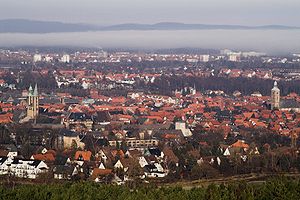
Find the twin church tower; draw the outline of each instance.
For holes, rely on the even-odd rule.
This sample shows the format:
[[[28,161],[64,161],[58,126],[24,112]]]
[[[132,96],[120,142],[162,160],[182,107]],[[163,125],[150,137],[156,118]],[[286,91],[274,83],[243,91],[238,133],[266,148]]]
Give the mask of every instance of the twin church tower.
[[[27,104],[27,117],[31,119],[36,119],[37,115],[38,117],[39,109],[39,98],[37,85],[36,83],[34,90],[33,89],[31,85],[30,85],[28,93]]]

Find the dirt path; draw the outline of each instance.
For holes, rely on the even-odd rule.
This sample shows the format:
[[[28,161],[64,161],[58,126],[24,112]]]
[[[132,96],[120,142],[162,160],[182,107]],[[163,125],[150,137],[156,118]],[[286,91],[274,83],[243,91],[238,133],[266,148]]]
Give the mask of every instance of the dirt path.
[[[181,187],[185,189],[191,189],[197,187],[206,187],[211,184],[226,184],[234,182],[243,181],[244,181],[251,184],[262,184],[266,182],[266,180],[270,179],[271,178],[280,176],[289,177],[296,178],[294,179],[300,178],[300,173],[278,173],[276,174],[252,174],[240,175],[229,177],[220,178],[214,179],[203,179],[192,181],[185,181],[173,183],[165,184],[165,186],[177,186]]]

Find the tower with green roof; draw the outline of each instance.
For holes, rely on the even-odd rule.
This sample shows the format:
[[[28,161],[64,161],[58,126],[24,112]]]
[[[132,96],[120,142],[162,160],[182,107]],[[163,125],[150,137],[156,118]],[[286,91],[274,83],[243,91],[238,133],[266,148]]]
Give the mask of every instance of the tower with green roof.
[[[39,105],[39,97],[37,85],[36,83],[34,90],[31,85],[30,85],[28,93],[27,104],[28,104],[27,109],[27,117],[31,118],[32,119],[36,119],[37,115],[38,117]]]

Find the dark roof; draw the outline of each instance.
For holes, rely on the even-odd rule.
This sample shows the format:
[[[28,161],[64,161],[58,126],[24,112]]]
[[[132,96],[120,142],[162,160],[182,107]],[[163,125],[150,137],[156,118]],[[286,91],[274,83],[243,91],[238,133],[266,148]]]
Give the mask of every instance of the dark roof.
[[[64,101],[65,104],[78,104],[81,102],[77,99],[69,98],[65,98]]]
[[[300,104],[294,99],[282,99],[280,102],[280,108],[300,108]]]
[[[37,116],[36,122],[38,123],[49,124],[53,124],[54,123],[54,119],[48,117],[44,115],[41,115],[41,114]]]
[[[11,152],[17,152],[18,151],[16,146],[13,144],[9,144],[7,145],[3,145],[3,147],[7,150]]]
[[[19,122],[20,120],[21,119],[25,117],[26,117],[26,111],[24,110],[14,110],[13,113],[13,121],[15,122]]]
[[[0,157],[0,164],[3,164],[7,159],[7,157],[1,156]]]
[[[157,148],[150,148],[148,149],[151,155],[161,156],[161,151]]]
[[[150,124],[144,125],[146,124],[141,125],[137,124],[125,124],[121,127],[124,129],[139,129],[140,131],[147,130],[156,130],[165,129],[169,129],[171,125],[171,123],[166,123],[164,124]]]
[[[67,174],[72,175],[73,172],[75,167],[71,165],[65,166],[67,165],[57,165],[55,166],[54,166],[53,170],[54,174]]]
[[[74,112],[70,114],[68,118],[71,120],[78,121],[84,121],[88,119],[92,119],[91,116],[88,115],[84,113]]]
[[[54,165],[65,165],[67,161],[68,157],[63,155],[58,155],[60,154],[56,155],[56,156],[55,160]]]
[[[152,172],[153,171],[157,171],[157,169],[154,164],[149,164],[151,165],[147,165],[144,167],[145,171]]]
[[[100,112],[96,112],[96,113],[93,117],[94,121],[97,122],[109,122],[111,120],[110,115],[108,111],[98,111]]]
[[[113,110],[111,111],[108,112],[112,115],[123,114],[124,114],[123,110]]]
[[[55,98],[51,97],[49,98],[44,98],[39,100],[39,104],[57,104],[61,103],[60,99],[59,98]]]
[[[69,137],[75,137],[79,135],[79,134],[75,132],[68,129],[61,129],[60,131],[60,135],[66,136]]]

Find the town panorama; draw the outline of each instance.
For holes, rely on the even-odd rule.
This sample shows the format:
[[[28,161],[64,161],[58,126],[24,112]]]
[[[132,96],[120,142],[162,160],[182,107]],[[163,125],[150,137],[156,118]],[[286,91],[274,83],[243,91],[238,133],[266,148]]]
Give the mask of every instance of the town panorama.
[[[279,174],[297,173],[300,168],[299,150],[300,116],[300,77],[299,73],[300,55],[296,54],[288,56],[271,56],[257,52],[236,52],[229,50],[178,49],[150,51],[133,50],[129,51],[75,48],[49,49],[13,48],[0,50],[0,111],[0,177],[9,181],[40,183],[47,182],[89,181],[101,184],[132,185],[137,183],[146,184],[165,184],[185,181],[217,179],[229,179],[233,177],[245,177],[251,180]]]

